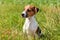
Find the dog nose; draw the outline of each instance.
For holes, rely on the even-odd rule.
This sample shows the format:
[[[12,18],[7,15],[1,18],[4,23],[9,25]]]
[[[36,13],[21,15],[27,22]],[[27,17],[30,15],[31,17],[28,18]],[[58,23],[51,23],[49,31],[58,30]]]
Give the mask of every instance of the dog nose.
[[[24,16],[24,14],[21,15]]]

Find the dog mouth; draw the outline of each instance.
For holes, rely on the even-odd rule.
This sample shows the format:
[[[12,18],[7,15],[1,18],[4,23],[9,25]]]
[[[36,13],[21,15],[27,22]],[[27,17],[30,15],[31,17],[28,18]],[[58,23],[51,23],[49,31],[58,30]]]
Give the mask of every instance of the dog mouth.
[[[21,17],[27,18],[28,16],[28,15],[24,10],[21,15],[23,16]]]
[[[26,14],[21,14],[23,18],[27,18],[29,16]]]

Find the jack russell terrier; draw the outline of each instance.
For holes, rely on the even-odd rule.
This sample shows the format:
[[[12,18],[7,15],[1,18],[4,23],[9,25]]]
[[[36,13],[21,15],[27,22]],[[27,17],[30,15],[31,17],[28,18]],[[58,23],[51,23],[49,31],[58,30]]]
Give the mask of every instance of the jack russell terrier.
[[[35,34],[39,35],[37,36],[40,37],[41,31],[41,30],[38,25],[37,20],[36,22],[34,15],[35,17],[35,15],[39,10],[39,8],[34,7],[36,6],[31,5],[27,5],[26,7],[25,5],[24,11],[22,13],[22,17],[26,18],[23,28],[23,33],[26,33],[28,35],[26,36],[31,35],[35,36]]]

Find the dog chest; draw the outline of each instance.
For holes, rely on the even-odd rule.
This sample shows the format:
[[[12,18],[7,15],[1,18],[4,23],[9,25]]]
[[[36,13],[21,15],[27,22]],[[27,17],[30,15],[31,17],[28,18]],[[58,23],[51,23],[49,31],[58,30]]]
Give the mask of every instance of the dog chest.
[[[34,33],[36,30],[38,26],[38,22],[37,24],[36,20],[33,19],[29,20],[27,18],[23,27],[23,31],[27,33]]]

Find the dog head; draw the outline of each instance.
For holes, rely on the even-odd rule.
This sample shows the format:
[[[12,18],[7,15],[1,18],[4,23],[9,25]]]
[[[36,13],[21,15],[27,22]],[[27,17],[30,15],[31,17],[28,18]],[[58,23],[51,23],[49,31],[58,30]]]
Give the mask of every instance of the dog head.
[[[25,5],[24,11],[22,13],[22,17],[27,18],[27,17],[31,17],[36,14],[39,10],[40,9],[32,5],[27,5],[26,7]]]

